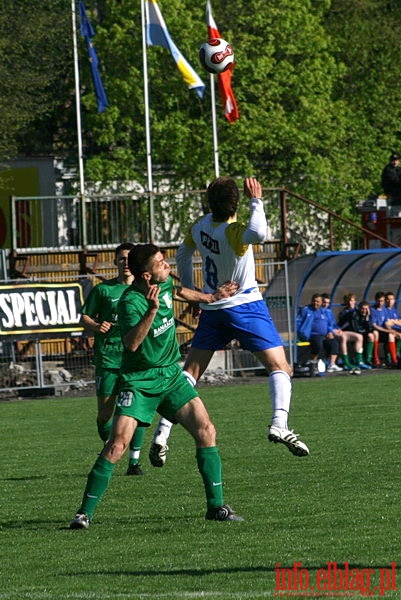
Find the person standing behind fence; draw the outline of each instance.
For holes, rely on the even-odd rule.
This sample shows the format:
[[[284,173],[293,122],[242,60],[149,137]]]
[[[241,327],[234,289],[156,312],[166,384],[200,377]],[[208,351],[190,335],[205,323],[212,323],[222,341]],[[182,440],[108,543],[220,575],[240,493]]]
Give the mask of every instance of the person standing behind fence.
[[[264,243],[267,233],[267,224],[263,206],[261,185],[253,176],[244,180],[244,192],[250,201],[250,217],[246,225],[237,221],[240,193],[235,180],[229,177],[219,177],[208,186],[207,197],[210,212],[190,226],[189,232],[178,249],[176,257],[178,271],[183,285],[193,289],[193,253],[198,250],[202,259],[202,272],[205,292],[212,293],[225,281],[236,281],[240,287],[235,296],[207,305],[202,303],[198,325],[184,367],[184,373],[194,386],[206,369],[215,351],[224,349],[231,340],[237,340],[242,348],[252,352],[269,372],[269,385],[272,408],[272,419],[268,431],[268,441],[284,444],[295,456],[308,456],[309,449],[289,427],[287,421],[290,409],[292,386],[291,381],[292,369],[288,363],[282,342],[260,292],[256,279],[254,255],[252,245]]]
[[[117,267],[118,273],[117,277],[99,284],[94,287],[89,294],[82,308],[81,325],[94,336],[94,358],[97,401],[97,427],[100,438],[104,443],[109,439],[112,427],[112,418],[115,406],[116,386],[120,372],[123,348],[117,316],[117,307],[121,296],[134,279],[128,267],[128,254],[134,244],[127,242],[118,246],[115,250],[115,258],[114,263]],[[139,460],[145,432],[145,428],[138,427],[130,444],[130,456],[126,475],[143,475]]]
[[[389,198],[390,202],[398,205],[401,201],[401,174],[400,157],[398,153],[392,153],[389,158],[389,163],[383,168],[381,178],[382,187],[384,192]]]

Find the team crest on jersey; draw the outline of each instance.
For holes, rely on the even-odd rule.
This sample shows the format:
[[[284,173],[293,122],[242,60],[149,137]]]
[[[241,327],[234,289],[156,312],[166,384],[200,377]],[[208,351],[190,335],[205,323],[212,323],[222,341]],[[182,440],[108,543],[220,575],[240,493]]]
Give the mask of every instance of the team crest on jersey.
[[[215,254],[220,254],[219,245],[218,241],[214,239],[204,231],[201,231],[200,234],[201,240],[201,244],[211,252]]]
[[[162,297],[165,302],[166,306],[171,309],[173,305],[172,298],[171,296],[167,291]]]
[[[175,317],[169,318],[171,319],[163,318],[163,320],[162,325],[152,331],[155,338],[162,334],[169,329],[175,325],[174,318]]]

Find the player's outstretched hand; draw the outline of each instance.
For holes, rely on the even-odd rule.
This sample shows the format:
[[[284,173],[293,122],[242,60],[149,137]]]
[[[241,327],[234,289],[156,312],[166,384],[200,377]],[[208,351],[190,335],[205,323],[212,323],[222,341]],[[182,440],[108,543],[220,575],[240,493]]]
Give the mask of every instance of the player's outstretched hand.
[[[220,286],[213,294],[213,301],[217,301],[221,299],[229,297],[235,294],[237,291],[239,287],[237,283],[235,282],[226,282]]]
[[[249,177],[244,180],[244,191],[245,195],[249,198],[262,198],[262,189],[261,185],[257,179],[253,177]]]

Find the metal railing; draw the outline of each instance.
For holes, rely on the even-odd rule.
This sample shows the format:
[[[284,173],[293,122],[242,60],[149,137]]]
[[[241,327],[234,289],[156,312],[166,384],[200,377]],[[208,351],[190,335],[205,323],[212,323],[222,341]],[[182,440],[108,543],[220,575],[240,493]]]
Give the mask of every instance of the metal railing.
[[[184,191],[152,193],[152,211],[154,222],[150,223],[150,201],[149,194],[95,194],[85,197],[83,201],[77,196],[69,196],[11,197],[11,249],[20,253],[53,251],[57,250],[98,249],[113,247],[124,241],[139,242],[149,242],[153,231],[152,241],[159,244],[180,243],[187,223],[191,219],[196,219],[202,212],[202,191],[196,190]]]
[[[43,334],[25,339],[23,334],[13,337],[4,335],[0,336],[0,397],[44,395],[61,395],[71,390],[80,390],[94,384],[93,351],[93,338],[87,337],[81,329],[77,327],[77,331],[62,337],[47,337]],[[290,308],[292,304],[288,289],[288,276],[284,278],[283,289],[273,298],[268,296],[267,292],[269,283],[278,269],[286,269],[288,263],[266,260],[258,260],[257,273],[261,291],[266,296],[270,311],[288,352],[288,358],[292,363],[293,351],[293,327]],[[216,354],[208,370],[218,370],[227,375],[234,377],[255,373],[264,373],[264,368],[252,355],[233,342],[228,348]],[[177,328],[177,337],[184,357],[188,350],[197,322],[186,309],[186,303],[175,302],[174,306]],[[46,283],[54,284],[56,280],[43,278],[31,280],[27,279],[23,283],[41,284]],[[89,280],[96,282],[95,276],[75,277],[87,290]],[[200,279],[200,263],[195,268],[195,280]],[[0,285],[13,285],[11,280],[0,281]],[[3,324],[0,310],[0,331]],[[59,282],[65,283],[65,277],[60,277]],[[171,260],[173,270],[175,265]]]
[[[11,197],[11,250],[22,254],[34,251],[43,253],[57,250],[104,249],[114,247],[123,241],[142,242],[152,241],[160,245],[178,244],[183,238],[188,223],[202,215],[204,211],[205,190],[181,190],[146,193],[135,192],[127,194],[92,194],[82,198],[77,196]],[[285,188],[264,188],[263,198],[271,229],[270,236],[280,241],[282,260],[315,250],[345,250],[347,243],[350,248],[362,245],[367,238],[374,238],[388,247],[397,247],[391,241],[337,213]],[[300,210],[300,203],[309,210]]]

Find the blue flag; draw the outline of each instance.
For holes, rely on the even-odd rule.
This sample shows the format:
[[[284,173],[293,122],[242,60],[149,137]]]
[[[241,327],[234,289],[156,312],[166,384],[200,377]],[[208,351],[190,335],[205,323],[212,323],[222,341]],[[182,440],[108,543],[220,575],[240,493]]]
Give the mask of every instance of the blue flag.
[[[205,85],[198,75],[184,57],[173,41],[167,29],[164,19],[158,6],[156,0],[146,0],[146,29],[147,45],[151,45],[160,46],[169,49],[184,80],[190,89],[194,89],[198,96],[202,99],[205,89]]]
[[[92,38],[94,37],[95,33],[94,29],[87,15],[84,3],[80,0],[79,4],[80,22],[80,27],[81,35],[85,38],[87,46],[92,78],[94,86],[98,109],[98,112],[103,112],[109,105],[107,97],[104,89],[99,71],[99,61],[94,47],[92,43]]]

